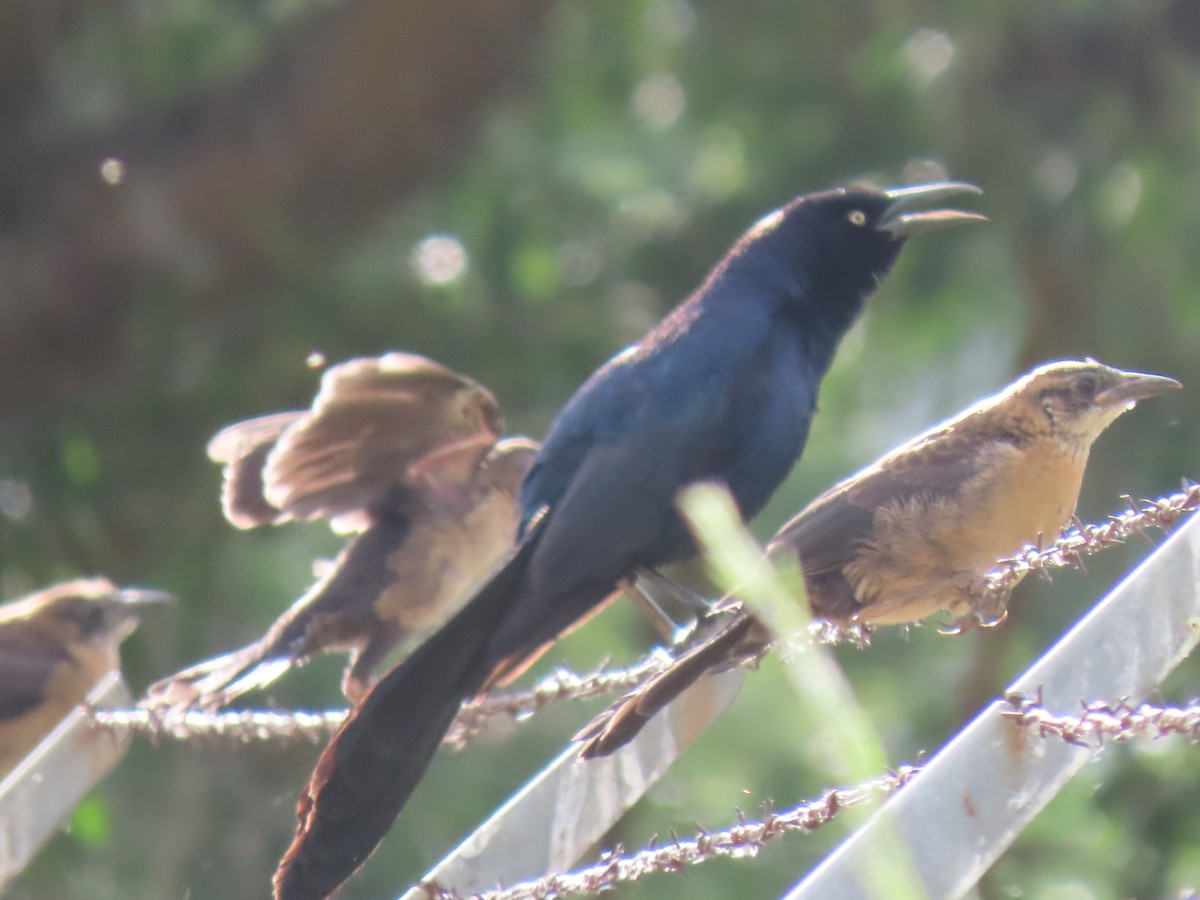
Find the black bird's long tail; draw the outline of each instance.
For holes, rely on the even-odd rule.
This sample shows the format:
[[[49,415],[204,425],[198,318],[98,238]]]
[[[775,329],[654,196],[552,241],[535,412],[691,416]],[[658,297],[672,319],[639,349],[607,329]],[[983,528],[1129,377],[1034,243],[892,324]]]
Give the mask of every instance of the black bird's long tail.
[[[758,654],[766,645],[766,638],[760,625],[748,614],[739,611],[729,614],[714,633],[670,663],[668,667],[626,695],[574,736],[574,740],[581,742],[580,757],[586,759],[609,755],[632,740],[652,717],[708,672],[721,669]]]
[[[486,645],[519,588],[536,541],[529,536],[459,613],[379,682],[356,707],[323,752],[297,806],[299,822],[295,837],[273,876],[276,900],[315,900],[326,897],[364,863],[388,830],[420,779],[463,702],[479,692],[497,664],[486,655]]]

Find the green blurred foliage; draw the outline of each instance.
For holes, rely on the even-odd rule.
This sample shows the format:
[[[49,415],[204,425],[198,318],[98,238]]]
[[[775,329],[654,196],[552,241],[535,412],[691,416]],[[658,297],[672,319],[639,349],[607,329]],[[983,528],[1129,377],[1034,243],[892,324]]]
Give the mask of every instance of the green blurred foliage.
[[[890,447],[1044,360],[1076,354],[1177,376],[1188,389],[1123,417],[1097,445],[1079,512],[1090,519],[1120,507],[1119,495],[1156,496],[1197,472],[1200,305],[1200,15],[1182,2],[1069,3],[855,2],[832,4],[718,3],[699,0],[563,0],[554,7],[524,80],[495,104],[467,151],[351,239],[331,235],[331,251],[293,244],[281,210],[261,209],[261,240],[294,262],[286,274],[199,315],[181,300],[186,274],[131,283],[118,367],[103,382],[77,385],[0,421],[0,478],[33,492],[28,514],[0,503],[0,581],[5,597],[86,570],[177,592],[183,604],[148,621],[124,649],[133,687],[253,638],[309,583],[313,558],[334,553],[338,541],[317,525],[237,534],[219,518],[218,475],[203,456],[206,437],[234,418],[307,404],[316,380],[304,361],[316,349],[331,361],[398,348],[420,351],[471,373],[497,391],[513,431],[538,435],[581,379],[688,293],[742,229],[796,193],[864,177],[892,183],[946,174],[980,183],[989,225],[923,239],[911,246],[834,363],[803,462],[754,527],[764,537],[819,491]],[[71,828],[38,858],[12,897],[260,897],[293,828],[293,802],[318,749],[155,747],[139,742]],[[1038,820],[982,884],[983,896],[1161,897],[1200,882],[1195,750],[1171,743],[1108,750]],[[102,125],[237,76],[285,41],[289,27],[326,3],[117,0],[81,11],[57,54],[44,120],[64,130]],[[1088,570],[1022,586],[1003,629],[950,639],[929,628],[880,633],[869,648],[837,652],[896,765],[933,750],[1060,634],[1147,551],[1141,546],[1100,557]],[[776,662],[767,660],[730,711],[609,836],[632,848],[669,832],[730,823],[736,807],[789,806],[829,788],[811,768],[805,724]],[[393,897],[546,761],[597,705],[550,710],[517,730],[441,757],[375,858],[343,896]],[[756,859],[714,863],[684,879],[659,876],[621,892],[626,897],[773,896],[791,884],[837,840],[836,830],[784,839]],[[549,653],[541,667],[638,659],[654,633],[620,603]],[[319,660],[253,703],[319,707],[339,704],[337,660]],[[413,255],[429,235],[451,235],[466,253],[466,270],[445,284],[419,278]],[[1186,665],[1166,693],[1180,701],[1196,694],[1196,666]]]

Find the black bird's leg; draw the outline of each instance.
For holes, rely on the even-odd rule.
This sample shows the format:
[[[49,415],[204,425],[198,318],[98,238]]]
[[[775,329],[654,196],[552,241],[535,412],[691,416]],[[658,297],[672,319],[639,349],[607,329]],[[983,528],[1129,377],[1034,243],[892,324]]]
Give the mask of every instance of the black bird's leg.
[[[636,572],[636,578],[628,582],[629,594],[651,621],[659,633],[675,647],[688,641],[694,633],[697,623],[711,613],[712,605],[707,599],[675,580],[654,569],[640,567]],[[663,608],[647,589],[648,584],[661,590],[688,610],[695,614],[695,618],[686,625],[679,625]]]
[[[661,637],[672,645],[686,639],[691,629],[692,625],[680,627],[636,578],[626,582],[625,588],[628,595],[648,619]]]
[[[643,578],[666,592],[698,617],[704,617],[712,611],[712,602],[706,598],[677,581],[652,568],[640,568],[637,573],[639,578]]]

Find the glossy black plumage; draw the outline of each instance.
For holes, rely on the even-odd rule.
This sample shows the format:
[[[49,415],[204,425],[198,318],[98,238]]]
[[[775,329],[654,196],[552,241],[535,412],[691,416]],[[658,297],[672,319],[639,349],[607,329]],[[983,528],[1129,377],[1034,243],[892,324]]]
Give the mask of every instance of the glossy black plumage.
[[[976,217],[949,211],[910,212],[913,204],[975,189],[951,184],[896,191],[838,190],[801,197],[754,226],[719,263],[701,287],[641,341],[603,366],[578,390],[553,423],[521,493],[522,532],[513,555],[453,619],[372,690],[325,751],[299,804],[299,830],[276,875],[276,896],[285,900],[326,896],[368,857],[415,786],[462,700],[519,671],[542,647],[595,609],[639,571],[689,557],[695,549],[674,505],[679,489],[702,479],[726,483],[746,518],[755,515],[786,475],[803,448],[821,379],[842,336],[857,318],[867,297],[890,268],[908,234]]]

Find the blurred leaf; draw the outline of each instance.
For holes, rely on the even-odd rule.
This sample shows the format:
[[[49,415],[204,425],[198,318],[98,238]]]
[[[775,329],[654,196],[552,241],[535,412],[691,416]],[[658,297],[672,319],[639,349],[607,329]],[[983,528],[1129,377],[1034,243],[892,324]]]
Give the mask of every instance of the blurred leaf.
[[[110,812],[106,804],[98,794],[92,793],[74,811],[71,818],[69,829],[73,838],[86,847],[92,849],[98,848],[110,842],[113,825]]]

